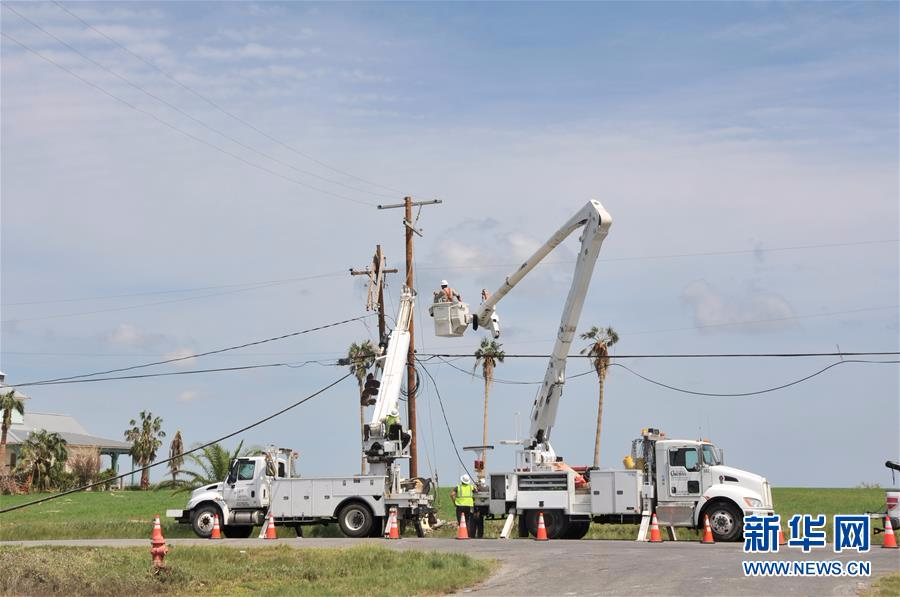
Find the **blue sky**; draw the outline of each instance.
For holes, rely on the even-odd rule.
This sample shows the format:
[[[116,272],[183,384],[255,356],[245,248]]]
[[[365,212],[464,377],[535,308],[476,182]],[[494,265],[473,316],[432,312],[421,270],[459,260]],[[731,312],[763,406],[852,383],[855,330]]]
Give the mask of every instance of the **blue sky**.
[[[615,326],[622,334],[619,353],[898,350],[898,9],[896,3],[364,4],[68,3],[65,7],[200,94],[269,135],[252,130],[103,38],[52,3],[9,3],[2,11],[2,239],[2,366],[10,383],[94,371],[232,345],[361,314],[365,293],[345,270],[365,264],[380,241],[393,265],[403,266],[399,213],[377,211],[370,205],[397,201],[405,193],[446,202],[422,212],[417,250],[420,291],[447,277],[472,301],[482,286],[491,287],[591,197],[601,200],[614,218],[581,323]],[[778,485],[846,485],[888,481],[881,462],[899,456],[897,366],[849,364],[787,390],[752,398],[694,398],[648,384],[618,368],[609,375],[604,419],[603,464],[616,466],[641,426],[658,426],[677,436],[707,435],[725,447],[731,463],[767,475]],[[337,376],[334,367],[303,367],[32,389],[31,410],[73,413],[94,433],[116,438],[139,409],[152,409],[191,443],[237,428],[320,387]],[[322,400],[246,435],[247,443],[290,445],[302,451],[304,474],[352,472],[357,463],[354,390],[349,383]],[[632,360],[624,364],[667,384],[706,392],[739,392],[779,385],[833,363],[832,359],[692,361]],[[500,306],[508,352],[548,353],[570,279],[570,242]],[[186,364],[180,369],[334,357],[375,328],[370,322]],[[596,383],[588,376],[571,380],[560,409],[553,445],[574,465],[591,459]],[[431,367],[460,444],[480,442],[481,386],[445,364]],[[428,459],[446,481],[459,471],[430,386],[421,398],[420,426]],[[495,443],[514,435],[515,412],[527,418],[534,388],[500,383],[492,390],[491,437]],[[327,277],[272,285],[25,305],[15,303],[163,291],[320,275]],[[420,318],[421,350],[471,353],[480,338],[436,339]],[[502,380],[541,380],[540,360],[510,359],[496,373]],[[11,37],[135,107],[131,109],[14,43]],[[106,72],[35,28],[11,8],[117,74]],[[495,467],[512,465],[512,452],[504,447],[493,456]],[[177,112],[125,82],[123,78],[179,108]],[[310,161],[272,138],[319,160]],[[587,369],[576,360],[569,374]]]

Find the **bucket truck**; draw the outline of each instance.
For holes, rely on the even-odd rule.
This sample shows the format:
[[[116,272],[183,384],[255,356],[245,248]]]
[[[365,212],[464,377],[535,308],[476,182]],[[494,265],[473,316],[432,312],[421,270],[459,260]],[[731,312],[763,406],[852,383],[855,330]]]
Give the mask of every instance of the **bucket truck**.
[[[206,539],[211,534],[215,515],[219,517],[226,537],[249,538],[255,525],[262,525],[271,510],[276,526],[291,526],[301,536],[302,526],[337,522],[344,535],[351,537],[379,536],[391,510],[396,509],[399,526],[414,525],[418,535],[423,537],[428,518],[434,511],[430,479],[403,479],[399,460],[409,458],[408,437],[399,425],[388,425],[389,415],[397,409],[410,339],[409,329],[415,300],[414,290],[403,288],[396,325],[391,334],[382,361],[381,378],[367,380],[363,400],[376,396],[372,418],[364,429],[363,451],[369,464],[369,474],[363,475],[305,478],[294,473],[294,451],[271,448],[261,455],[236,458],[226,479],[194,490],[184,510],[167,510],[167,515],[184,524],[190,524],[197,535]]]
[[[598,201],[591,200],[559,229],[474,310],[460,301],[437,300],[429,309],[438,337],[461,337],[468,328],[487,328],[496,339],[501,333],[495,306],[557,246],[575,231],[581,229],[580,245],[573,278],[542,385],[531,410],[529,434],[516,453],[516,466],[512,472],[492,473],[476,494],[476,507],[489,517],[519,517],[519,536],[536,535],[538,515],[542,511],[549,538],[581,538],[588,532],[590,523],[638,523],[654,511],[663,527],[702,527],[705,514],[709,516],[716,541],[737,540],[741,534],[743,516],[774,513],[769,482],[759,475],[724,466],[721,452],[710,442],[666,439],[658,430],[644,430],[632,447],[634,467],[621,470],[568,466],[549,443],[564,389],[566,364],[599,252],[613,219]]]

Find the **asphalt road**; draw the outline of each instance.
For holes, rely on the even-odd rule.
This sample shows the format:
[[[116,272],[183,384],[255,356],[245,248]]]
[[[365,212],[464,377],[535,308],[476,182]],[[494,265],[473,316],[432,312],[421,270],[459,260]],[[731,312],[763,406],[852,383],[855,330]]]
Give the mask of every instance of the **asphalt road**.
[[[462,552],[473,556],[499,560],[502,568],[485,582],[463,592],[488,595],[684,595],[855,595],[868,584],[866,579],[850,577],[792,577],[774,578],[744,577],[741,562],[750,559],[835,561],[866,560],[871,562],[873,578],[887,573],[900,571],[900,550],[887,550],[876,546],[867,554],[835,554],[829,550],[819,550],[806,556],[799,550],[782,548],[781,553],[762,556],[744,556],[740,544],[703,545],[693,542],[652,544],[623,541],[590,540],[537,542],[529,540],[479,540],[459,541],[435,538],[417,539],[405,538],[399,541],[335,539],[224,540],[174,539],[167,542],[176,547],[182,545],[227,546],[241,548],[254,548],[286,545],[300,549],[307,547],[344,547],[363,543],[383,545],[393,548]],[[62,540],[5,542],[0,545],[143,546],[149,546],[149,540]]]

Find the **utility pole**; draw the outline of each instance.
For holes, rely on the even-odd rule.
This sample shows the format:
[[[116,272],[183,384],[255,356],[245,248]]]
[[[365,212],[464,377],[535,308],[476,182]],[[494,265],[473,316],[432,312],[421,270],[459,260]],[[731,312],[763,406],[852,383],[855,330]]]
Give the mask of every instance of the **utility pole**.
[[[379,338],[379,344],[383,346],[386,342],[385,308],[384,301],[384,275],[390,273],[398,273],[397,269],[385,269],[386,259],[381,250],[381,245],[376,245],[376,249],[373,258],[372,268],[367,267],[365,270],[356,270],[350,267],[350,272],[351,276],[366,275],[370,281],[366,310],[378,310]]]
[[[410,342],[407,359],[408,423],[411,437],[410,450],[409,478],[418,477],[416,407],[416,382],[415,359],[414,330],[414,318],[411,318],[409,326]],[[428,205],[441,204],[442,200],[413,201],[412,197],[406,196],[402,204],[378,205],[379,210],[399,208],[403,207],[405,211],[404,221],[406,250],[406,287],[414,289],[413,240],[413,233],[422,236],[422,231],[415,228],[415,224],[418,220],[418,216],[413,221],[413,207],[418,205],[420,213],[422,206]]]

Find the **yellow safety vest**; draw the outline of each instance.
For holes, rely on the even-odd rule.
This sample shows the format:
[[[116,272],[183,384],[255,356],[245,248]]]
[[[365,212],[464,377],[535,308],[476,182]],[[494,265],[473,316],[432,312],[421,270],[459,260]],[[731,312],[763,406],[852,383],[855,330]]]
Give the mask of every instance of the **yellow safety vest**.
[[[470,507],[474,506],[474,502],[473,495],[474,489],[473,485],[461,484],[456,487],[456,494],[455,505],[463,507]]]

